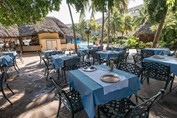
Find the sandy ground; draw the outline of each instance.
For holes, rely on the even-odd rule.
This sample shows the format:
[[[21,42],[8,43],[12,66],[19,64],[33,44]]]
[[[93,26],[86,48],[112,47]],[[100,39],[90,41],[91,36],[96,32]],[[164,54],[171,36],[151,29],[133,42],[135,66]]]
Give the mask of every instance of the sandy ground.
[[[46,81],[44,74],[44,66],[43,64],[39,64],[39,57],[36,52],[32,53],[31,52],[29,53],[24,53],[23,56],[24,63],[22,64],[19,59],[17,61],[20,68],[20,73],[19,75],[12,69],[9,70],[10,77],[8,80],[8,82],[10,86],[15,93],[15,95],[12,95],[9,90],[6,90],[5,92],[10,100],[12,101],[13,105],[12,107],[3,97],[1,93],[0,94],[0,118],[51,118],[55,118],[56,116],[58,105],[58,101],[55,95],[53,90],[53,86],[50,81],[51,80]],[[176,101],[177,95],[177,82],[175,79],[172,92],[168,93],[169,87],[163,99],[158,100],[152,107],[150,111],[150,118],[175,118],[177,115],[177,99]],[[149,85],[148,85],[144,82],[138,94],[144,96],[151,96],[158,92],[161,88],[164,88],[165,83],[159,81],[151,80]],[[66,108],[62,106],[62,108],[60,114],[60,118],[69,118],[70,116],[70,112],[66,110]],[[76,118],[78,117],[83,118],[87,118],[85,111],[83,111],[77,115]],[[50,76],[57,76],[56,72],[55,72]],[[132,57],[130,55],[129,57],[129,61],[131,61]],[[131,53],[135,53],[134,49],[133,51],[132,49]]]

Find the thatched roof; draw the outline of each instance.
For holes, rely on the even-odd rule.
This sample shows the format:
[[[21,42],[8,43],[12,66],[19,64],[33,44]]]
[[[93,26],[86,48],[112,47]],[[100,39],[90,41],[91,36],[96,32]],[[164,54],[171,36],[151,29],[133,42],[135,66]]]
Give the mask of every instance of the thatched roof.
[[[53,32],[63,34],[63,32],[61,30],[53,20],[52,18],[46,17],[43,21],[39,21],[35,24],[28,25],[24,25],[19,27],[19,32],[20,36],[28,36],[35,35],[39,33],[47,33],[45,32],[51,33],[55,33]]]
[[[63,23],[59,20],[55,18],[50,17],[52,20],[53,18],[53,20],[58,26],[62,31],[66,38],[67,37],[74,37],[73,34],[73,30],[72,29],[68,27]],[[76,37],[81,37],[80,34],[79,35],[76,31]],[[48,16],[48,18],[49,18],[49,17]]]
[[[19,34],[18,27],[15,25],[14,25],[10,27],[6,27],[0,24],[0,38],[15,38],[19,36]]]
[[[136,36],[142,35],[143,34],[150,35],[154,35],[154,32],[150,29],[151,25],[151,23],[147,21],[133,34]]]
[[[36,35],[39,33],[57,33],[61,34],[66,37],[73,37],[73,33],[72,29],[68,27],[63,23],[59,20],[53,17],[47,17],[45,18],[41,21],[39,21],[35,24],[21,25],[23,26],[18,27],[15,25],[11,27],[7,28],[1,25],[0,26],[0,38],[9,38],[16,37],[20,36],[25,37]],[[76,35],[77,37],[81,37],[80,36],[77,32]]]

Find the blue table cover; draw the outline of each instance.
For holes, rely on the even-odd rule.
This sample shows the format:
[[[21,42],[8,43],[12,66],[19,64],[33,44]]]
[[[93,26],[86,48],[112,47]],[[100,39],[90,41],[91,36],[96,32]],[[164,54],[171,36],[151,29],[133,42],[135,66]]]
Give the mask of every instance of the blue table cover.
[[[62,54],[64,55],[53,55],[51,56],[52,62],[56,70],[61,68],[63,64],[64,61],[71,58],[76,57],[78,56],[74,54],[68,55]]]
[[[170,50],[167,48],[146,48],[141,50],[144,50],[142,51],[150,50],[154,51],[154,54],[157,55],[169,55],[170,54]]]
[[[88,54],[89,50],[84,48],[78,48],[77,52],[81,54],[79,55],[84,55]]]
[[[161,56],[165,58],[161,59],[159,59],[151,57],[147,58],[146,58],[142,61],[147,62],[155,62],[160,63],[165,65],[170,66],[171,72],[175,74],[177,77],[177,58],[176,58],[169,56]]]
[[[54,54],[60,51],[56,50],[47,50],[45,51],[44,52],[44,57],[46,58],[50,56],[50,53],[52,56],[52,52]]]
[[[121,53],[123,52],[121,51],[97,51],[96,53],[100,55],[101,59],[106,59],[108,62],[111,57],[116,57]]]
[[[91,79],[90,78],[90,77],[85,74],[77,69],[78,70],[73,70],[68,72],[67,75],[67,79],[71,86],[72,87],[78,91],[81,95],[82,102],[85,110],[90,118],[93,118],[95,115],[95,105],[105,104],[107,102],[117,99],[121,99],[129,96],[136,92],[140,89],[140,82],[137,76],[120,70],[114,69],[113,72],[119,75],[125,75],[128,80],[128,87],[124,88],[105,94],[104,93],[102,85],[99,84]],[[107,70],[108,67],[104,65],[99,65],[97,69],[101,68],[100,67],[106,70]],[[97,79],[101,79],[99,78],[94,78]]]
[[[122,51],[126,49],[128,47],[124,46],[116,46],[112,47],[114,49],[112,50],[118,51]]]
[[[17,52],[15,51],[10,51],[8,52],[2,52],[3,55],[8,55],[12,57],[16,56],[17,54]]]
[[[12,63],[13,65],[13,60],[11,56],[7,55],[2,55],[0,58],[0,64],[7,66],[11,65]]]

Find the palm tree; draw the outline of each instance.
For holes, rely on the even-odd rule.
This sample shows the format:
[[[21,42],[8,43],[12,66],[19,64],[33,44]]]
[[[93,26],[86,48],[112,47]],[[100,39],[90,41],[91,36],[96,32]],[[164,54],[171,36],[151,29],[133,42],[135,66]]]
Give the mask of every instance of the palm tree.
[[[160,24],[158,26],[158,28],[156,32],[155,37],[153,41],[153,47],[157,47],[158,41],[160,37],[163,27],[167,14],[168,10],[173,10],[175,13],[177,10],[177,1],[175,0],[160,0],[156,1],[152,0],[145,0],[145,4],[147,8],[148,14],[151,22]]]
[[[127,9],[128,5],[128,0],[109,0],[108,3],[108,36],[107,43],[107,47],[109,47],[110,35],[109,37],[110,31],[110,26],[109,28],[110,22],[110,15],[113,9],[113,6],[118,9],[120,13],[122,13]]]
[[[73,0],[75,1],[71,0],[67,0],[66,2],[67,2],[68,7],[71,19],[73,28],[73,33],[74,39],[75,51],[77,54],[77,47],[76,40],[75,25],[74,23],[72,14],[70,5],[74,5],[76,10],[76,11],[80,11],[83,12],[85,8],[86,4],[88,1],[89,0]]]
[[[124,17],[124,30],[126,33],[127,35],[128,33],[128,31],[132,31],[133,29],[133,17],[131,15],[127,14],[125,14]]]

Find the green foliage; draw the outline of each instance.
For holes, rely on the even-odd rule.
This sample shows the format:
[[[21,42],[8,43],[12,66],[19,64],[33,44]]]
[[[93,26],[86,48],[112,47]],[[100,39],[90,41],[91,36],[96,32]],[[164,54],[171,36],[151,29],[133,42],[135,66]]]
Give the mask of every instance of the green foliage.
[[[40,20],[47,15],[49,11],[56,10],[54,11],[59,11],[60,6],[61,2],[61,0],[2,0],[0,6],[0,23],[4,25],[9,26],[15,24],[19,25],[29,23],[35,23],[35,22]]]
[[[166,1],[167,0],[145,0],[145,4],[149,15],[149,18],[151,22],[160,23],[162,19],[163,19],[165,14],[167,11],[168,7]]]

